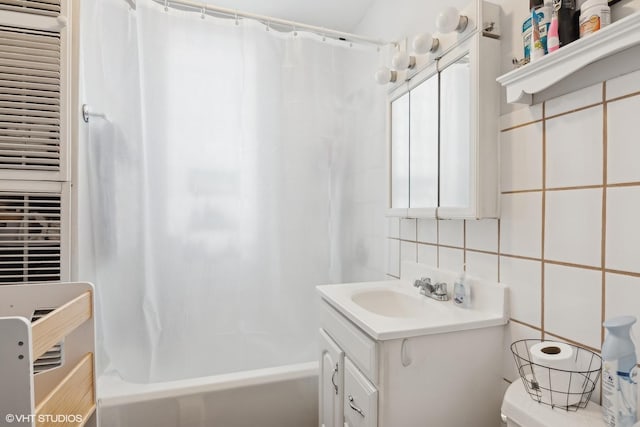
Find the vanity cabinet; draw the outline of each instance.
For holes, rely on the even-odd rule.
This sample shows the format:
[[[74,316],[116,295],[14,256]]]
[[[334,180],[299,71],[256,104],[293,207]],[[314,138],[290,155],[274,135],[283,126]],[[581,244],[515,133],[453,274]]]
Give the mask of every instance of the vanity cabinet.
[[[499,23],[500,8],[486,1],[478,1],[467,12],[472,27],[446,46],[447,37],[441,35],[444,45],[441,56],[417,71],[409,71],[407,80],[399,84],[390,92],[389,113],[389,216],[439,218],[497,218],[499,214],[498,122],[500,114],[500,88],[495,79],[499,75],[500,41],[496,33]],[[482,27],[478,28],[477,22],[483,22]]]
[[[425,427],[457,427],[461,426],[492,427],[499,425],[499,410],[501,399],[501,349],[503,337],[502,326],[482,327],[474,329],[401,338],[375,340],[324,300],[321,304],[319,406],[319,427]]]

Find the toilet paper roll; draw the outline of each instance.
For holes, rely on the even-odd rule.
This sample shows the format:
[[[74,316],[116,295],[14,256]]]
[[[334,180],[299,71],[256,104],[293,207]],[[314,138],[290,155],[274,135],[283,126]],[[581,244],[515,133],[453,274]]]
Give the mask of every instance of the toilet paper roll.
[[[566,406],[575,405],[580,402],[584,385],[582,376],[570,373],[576,369],[576,365],[573,347],[564,343],[543,341],[532,346],[530,352],[534,377],[538,384],[543,402],[557,406]]]

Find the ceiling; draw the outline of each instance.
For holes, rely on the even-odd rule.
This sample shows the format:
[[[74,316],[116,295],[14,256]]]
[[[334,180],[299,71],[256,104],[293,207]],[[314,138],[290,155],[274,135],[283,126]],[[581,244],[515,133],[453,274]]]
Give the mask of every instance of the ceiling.
[[[204,0],[209,4],[241,11],[264,15],[347,32],[352,31],[361,20],[370,6],[375,2],[373,0],[269,0]]]

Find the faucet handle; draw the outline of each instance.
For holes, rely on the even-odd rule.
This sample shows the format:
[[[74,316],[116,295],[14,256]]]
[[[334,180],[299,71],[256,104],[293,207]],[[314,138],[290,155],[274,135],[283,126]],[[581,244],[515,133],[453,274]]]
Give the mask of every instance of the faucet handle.
[[[428,277],[423,277],[420,279],[415,280],[414,285],[414,287],[421,287],[423,288],[431,285],[431,279]]]
[[[434,294],[439,296],[443,296],[447,295],[447,283],[445,282],[440,282],[435,284],[434,289]]]

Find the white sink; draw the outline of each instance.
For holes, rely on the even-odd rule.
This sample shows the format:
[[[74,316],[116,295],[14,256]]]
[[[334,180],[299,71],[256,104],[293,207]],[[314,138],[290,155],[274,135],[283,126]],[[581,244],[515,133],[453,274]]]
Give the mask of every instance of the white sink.
[[[421,264],[405,262],[402,267],[403,275],[400,280],[340,284],[318,286],[317,290],[323,299],[373,338],[379,340],[405,338],[414,336],[488,327],[505,324],[508,318],[506,304],[506,287],[498,283],[478,280],[469,276],[472,287],[472,308],[466,309],[457,306],[451,301],[439,301],[423,296],[413,285],[415,278],[430,277],[433,283],[446,281],[450,292],[458,273],[436,269]]]
[[[354,302],[366,310],[379,315],[390,317],[420,317],[425,309],[418,299],[392,290],[384,289],[379,290],[367,290],[355,293],[351,298]]]

